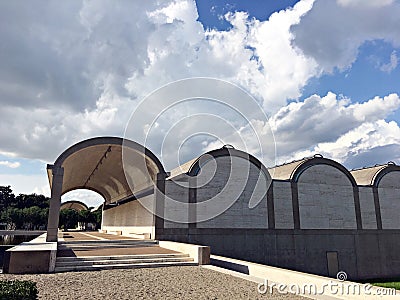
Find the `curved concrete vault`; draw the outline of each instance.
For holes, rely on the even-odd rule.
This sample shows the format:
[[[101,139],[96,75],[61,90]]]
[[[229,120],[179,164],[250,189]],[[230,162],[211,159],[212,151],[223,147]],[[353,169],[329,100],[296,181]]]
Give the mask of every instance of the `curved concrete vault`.
[[[152,189],[158,174],[165,174],[164,168],[156,156],[149,150],[136,142],[121,138],[115,137],[97,137],[80,142],[72,146],[66,150],[58,157],[53,165],[48,165],[47,170],[49,182],[51,189],[51,197],[49,217],[47,237],[48,241],[57,241],[58,217],[62,195],[70,191],[77,189],[86,189],[94,191],[100,194],[104,199],[106,205],[117,203],[126,199],[131,198],[145,190]]]

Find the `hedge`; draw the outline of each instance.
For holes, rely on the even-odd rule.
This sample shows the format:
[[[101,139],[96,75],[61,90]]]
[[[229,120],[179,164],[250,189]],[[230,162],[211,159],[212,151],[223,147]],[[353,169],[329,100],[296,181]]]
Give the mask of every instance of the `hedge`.
[[[9,280],[5,281],[0,281],[0,300],[34,300],[38,299],[38,293],[36,283],[31,281]]]

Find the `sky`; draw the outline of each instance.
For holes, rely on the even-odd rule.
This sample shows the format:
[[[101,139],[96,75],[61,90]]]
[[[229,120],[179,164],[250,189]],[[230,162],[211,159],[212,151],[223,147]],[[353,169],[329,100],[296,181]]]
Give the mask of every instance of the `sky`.
[[[68,147],[84,139],[97,136],[123,136],[131,115],[147,95],[162,86],[178,80],[194,77],[216,78],[236,85],[251,95],[269,119],[267,123],[254,119],[261,129],[270,128],[273,133],[276,152],[274,163],[279,164],[319,153],[338,162],[351,169],[394,161],[400,164],[400,65],[400,0],[282,0],[224,1],[220,0],[112,1],[28,1],[0,1],[0,185],[11,185],[15,193],[49,193],[45,164],[52,163]],[[198,111],[209,112],[225,117],[230,114],[206,101],[171,110],[158,120],[149,147],[169,169],[206,151],[228,143],[241,148],[234,135],[210,122],[202,130],[215,133],[219,138],[205,133],[195,135],[196,127],[207,122],[192,117],[190,126],[174,127],[174,122]],[[102,202],[96,193],[79,190],[65,195],[63,200],[78,199],[92,206]],[[246,150],[258,157],[256,141],[246,134],[244,127],[234,132],[246,141]],[[162,137],[172,126],[175,130],[163,149]],[[138,117],[138,130],[145,130],[149,124],[142,124]]]

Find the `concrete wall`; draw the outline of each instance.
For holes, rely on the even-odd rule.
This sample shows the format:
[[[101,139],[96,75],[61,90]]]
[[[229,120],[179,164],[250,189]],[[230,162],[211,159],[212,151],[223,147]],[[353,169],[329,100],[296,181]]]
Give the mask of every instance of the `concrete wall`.
[[[395,172],[391,172],[383,176],[379,183],[378,188],[379,199],[383,229],[400,229],[400,172],[396,171]]]
[[[363,229],[377,229],[377,225],[375,208],[373,192],[373,188],[371,187],[359,187],[359,191],[360,209],[361,213],[362,225]]]
[[[122,231],[122,235],[128,235],[134,233],[138,234],[147,233],[151,233],[151,237],[154,237],[154,215],[150,212],[137,200],[133,200],[133,201],[110,208],[103,211],[102,230],[113,231]],[[140,199],[146,206],[153,210],[154,202],[154,195],[152,194]]]
[[[225,256],[249,261],[274,266],[325,276],[329,276],[327,258],[327,252],[338,252],[338,267],[347,273],[350,280],[365,280],[377,278],[391,278],[400,277],[400,230],[384,231],[378,230],[289,230],[237,229],[233,230],[227,229],[193,229],[186,233],[177,231],[166,230],[160,234],[159,238],[167,240],[179,240],[187,243],[209,245],[212,254]]]
[[[274,204],[275,224],[275,228],[280,229],[294,229],[293,213],[292,202],[292,198],[291,183],[282,181],[273,181],[273,198]]]
[[[354,200],[353,187],[347,176],[341,171],[336,168],[329,165],[315,165],[303,171],[298,181],[298,198],[300,218],[300,228],[305,229],[356,229],[357,225]]]
[[[207,217],[211,211],[223,211],[219,215],[209,220],[197,223],[197,228],[268,228],[268,222],[267,199],[266,191],[267,183],[266,178],[259,168],[246,159],[239,157],[234,157],[225,156],[221,157],[217,157],[215,161],[210,161],[203,165],[200,174],[196,177],[198,186],[196,200],[197,218],[201,220]],[[248,208],[251,203],[259,204],[252,208]]]

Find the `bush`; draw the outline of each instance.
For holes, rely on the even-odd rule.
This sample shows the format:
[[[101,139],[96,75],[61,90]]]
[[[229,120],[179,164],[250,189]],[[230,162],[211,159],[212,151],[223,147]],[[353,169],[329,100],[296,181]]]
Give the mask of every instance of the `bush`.
[[[36,300],[38,292],[37,290],[36,283],[31,281],[24,281],[14,280],[12,281],[0,281],[0,300]]]

